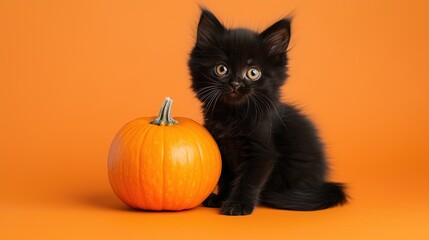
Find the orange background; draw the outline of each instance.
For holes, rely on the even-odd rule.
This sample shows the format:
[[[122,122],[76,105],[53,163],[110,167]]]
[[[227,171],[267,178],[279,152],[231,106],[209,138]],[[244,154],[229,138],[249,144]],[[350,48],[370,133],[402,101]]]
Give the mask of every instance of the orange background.
[[[178,213],[164,212],[160,213],[131,211],[119,201],[110,188],[107,177],[107,153],[111,140],[122,125],[135,118],[157,114],[164,97],[174,98],[173,115],[189,117],[201,122],[200,105],[191,92],[187,61],[194,39],[199,10],[196,1],[104,1],[88,0],[66,1],[14,1],[0,0],[0,151],[0,239],[220,239],[314,239],[369,239],[429,239],[429,168],[429,110],[429,5],[428,1],[357,0],[353,1],[294,1],[290,0],[268,1],[200,1],[229,26],[244,26],[261,30],[292,11],[294,16],[290,56],[290,78],[283,90],[283,99],[300,105],[317,124],[326,143],[332,166],[332,180],[348,182],[352,201],[348,206],[315,212],[291,212],[258,207],[252,216],[228,217],[219,215],[216,209],[198,208]]]

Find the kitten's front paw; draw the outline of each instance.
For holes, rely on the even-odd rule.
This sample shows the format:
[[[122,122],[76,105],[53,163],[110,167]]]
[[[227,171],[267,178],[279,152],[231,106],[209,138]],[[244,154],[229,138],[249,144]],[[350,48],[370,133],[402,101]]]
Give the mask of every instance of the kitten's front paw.
[[[203,206],[213,208],[220,208],[221,206],[221,201],[219,199],[218,195],[212,193],[202,202]]]
[[[227,215],[235,216],[242,215],[248,215],[252,213],[254,209],[254,205],[252,204],[242,203],[230,201],[226,201],[222,206],[221,211],[222,214]]]

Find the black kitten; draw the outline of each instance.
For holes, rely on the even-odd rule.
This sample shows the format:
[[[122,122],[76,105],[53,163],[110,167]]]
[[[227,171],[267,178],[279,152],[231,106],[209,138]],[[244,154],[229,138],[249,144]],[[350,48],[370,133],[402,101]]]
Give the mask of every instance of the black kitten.
[[[311,122],[294,107],[280,102],[280,88],[284,83],[287,76],[287,55],[286,51],[290,37],[290,19],[282,19],[261,33],[257,33],[246,29],[226,29],[211,12],[203,9],[199,23],[196,44],[191,54],[189,65],[192,78],[192,87],[202,104],[204,116],[205,126],[217,141],[221,152],[223,165],[218,187],[218,194],[212,194],[202,203],[208,207],[220,207],[223,215],[244,215],[251,214],[257,204],[261,203],[274,208],[297,210],[317,210],[347,203],[347,198],[342,184],[326,182],[327,168],[323,147]]]

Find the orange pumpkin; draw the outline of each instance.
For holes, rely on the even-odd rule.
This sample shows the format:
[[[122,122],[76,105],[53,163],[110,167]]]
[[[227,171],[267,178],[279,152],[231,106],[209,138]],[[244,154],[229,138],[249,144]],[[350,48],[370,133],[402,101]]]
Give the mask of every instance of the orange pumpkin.
[[[128,123],[117,133],[111,145],[108,158],[108,173],[111,186],[118,197],[125,203],[133,208],[149,210],[179,210],[188,209],[198,206],[215,188],[221,172],[221,159],[219,150],[215,141],[205,128],[191,119],[179,118],[174,119],[170,116],[172,99],[166,98],[158,117],[154,119],[149,117],[139,118]]]

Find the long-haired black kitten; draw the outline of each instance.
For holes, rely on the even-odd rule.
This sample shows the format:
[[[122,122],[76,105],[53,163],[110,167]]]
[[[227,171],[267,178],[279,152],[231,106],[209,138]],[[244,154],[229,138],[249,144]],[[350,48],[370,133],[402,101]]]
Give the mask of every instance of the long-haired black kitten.
[[[313,124],[294,107],[280,102],[280,88],[287,78],[287,48],[290,38],[290,19],[281,19],[260,34],[247,29],[226,29],[210,11],[203,9],[198,26],[196,43],[191,53],[189,64],[192,81],[192,88],[202,103],[205,125],[218,144],[221,152],[223,165],[217,194],[211,194],[202,204],[208,207],[220,207],[223,215],[244,215],[251,214],[256,205],[260,203],[274,208],[294,210],[317,210],[347,203],[347,198],[343,185],[326,181],[327,167],[324,150]]]

